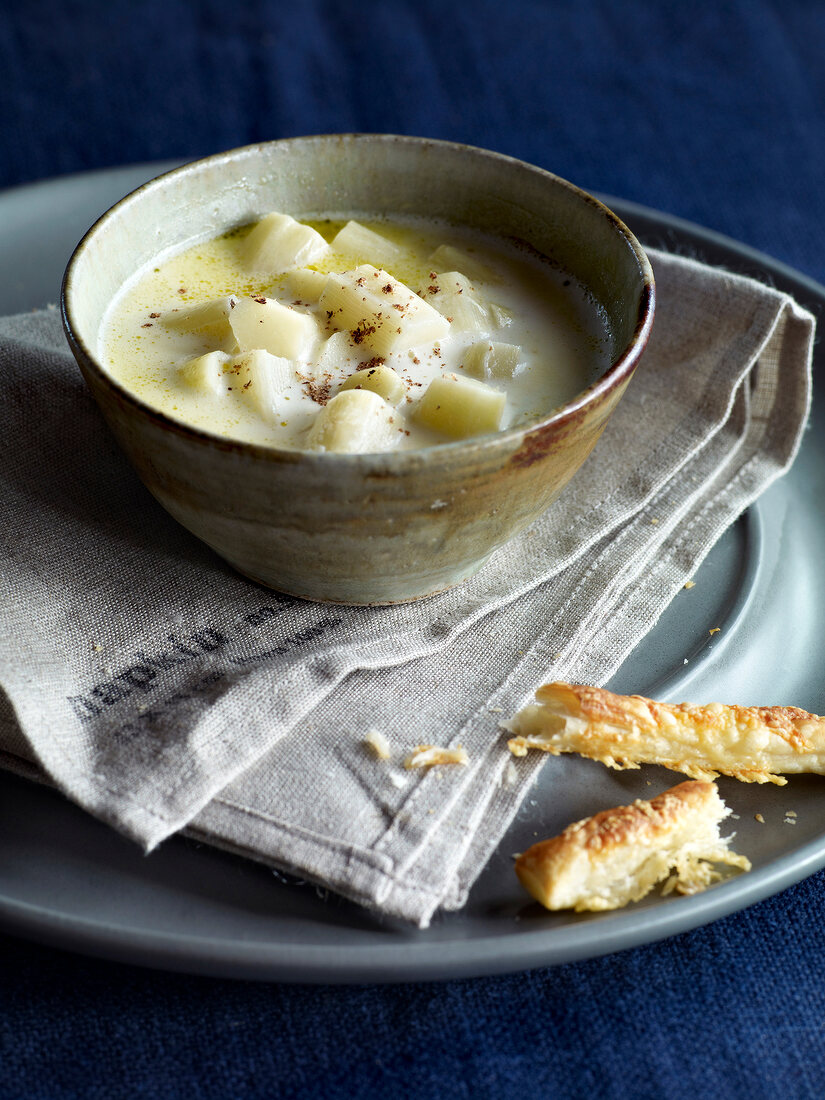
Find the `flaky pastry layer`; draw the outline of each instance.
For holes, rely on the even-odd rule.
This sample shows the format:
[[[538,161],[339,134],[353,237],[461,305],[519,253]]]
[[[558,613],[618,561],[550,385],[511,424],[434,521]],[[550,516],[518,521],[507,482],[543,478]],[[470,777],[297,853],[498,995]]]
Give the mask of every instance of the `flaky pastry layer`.
[[[536,702],[522,709],[502,727],[514,735],[507,743],[513,755],[522,756],[533,748],[556,754],[575,752],[617,769],[636,768],[643,763],[659,764],[698,779],[713,779],[722,774],[747,782],[786,784],[785,773],[825,773],[825,719],[795,707],[745,707],[715,703],[702,705],[660,703],[637,695],[621,696],[597,687],[556,682],[542,686],[536,693]]]
[[[667,880],[663,892],[696,893],[722,877],[713,865],[723,863],[748,871],[751,863],[745,857],[731,852],[719,834],[719,823],[730,813],[712,782],[687,781],[666,791],[649,801],[639,800],[630,805],[606,810],[567,827],[560,835],[536,844],[516,859],[515,871],[524,886],[545,908],[600,911],[618,908],[645,896],[657,883]]]

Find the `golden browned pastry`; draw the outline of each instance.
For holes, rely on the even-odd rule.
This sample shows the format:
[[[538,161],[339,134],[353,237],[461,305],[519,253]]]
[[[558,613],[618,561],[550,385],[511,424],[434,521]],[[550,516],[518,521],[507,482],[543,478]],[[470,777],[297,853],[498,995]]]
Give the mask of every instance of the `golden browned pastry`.
[[[712,779],[721,773],[748,782],[785,784],[784,774],[802,772],[825,773],[825,719],[795,707],[747,707],[718,704],[699,705],[658,703],[638,695],[620,696],[596,687],[557,682],[545,685],[536,692],[536,703],[527,706],[502,726],[514,735],[507,743],[513,755],[522,756],[532,747],[556,754],[575,752],[615,768],[637,768],[642,762],[663,765],[697,779]]]
[[[658,882],[667,879],[663,892],[696,893],[722,877],[712,864],[724,863],[749,871],[751,862],[727,849],[728,840],[719,836],[719,823],[730,813],[712,782],[686,781],[648,801],[638,800],[631,805],[606,810],[569,826],[560,835],[536,844],[516,859],[515,870],[524,887],[546,908],[600,911],[618,908],[645,896]]]

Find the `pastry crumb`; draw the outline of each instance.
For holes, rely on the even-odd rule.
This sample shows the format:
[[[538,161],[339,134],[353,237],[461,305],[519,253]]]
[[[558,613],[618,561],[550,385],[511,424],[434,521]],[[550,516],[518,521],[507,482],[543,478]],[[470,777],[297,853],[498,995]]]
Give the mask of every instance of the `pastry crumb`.
[[[391,754],[390,749],[390,745],[385,735],[373,727],[368,731],[363,740],[364,745],[368,747],[378,759],[385,760],[390,759]]]
[[[754,818],[758,823],[765,824],[765,819],[761,813],[754,814]]]
[[[502,776],[501,785],[504,787],[510,788],[514,786],[517,780],[517,769],[513,760],[509,759],[504,769]]]
[[[686,589],[690,589],[694,587],[695,587],[695,582],[692,580],[688,580],[684,583],[683,587]]]
[[[469,757],[465,749],[459,745],[452,749],[429,745],[418,745],[407,757],[404,762],[404,767],[408,770],[446,764],[453,764],[465,766],[469,763]]]

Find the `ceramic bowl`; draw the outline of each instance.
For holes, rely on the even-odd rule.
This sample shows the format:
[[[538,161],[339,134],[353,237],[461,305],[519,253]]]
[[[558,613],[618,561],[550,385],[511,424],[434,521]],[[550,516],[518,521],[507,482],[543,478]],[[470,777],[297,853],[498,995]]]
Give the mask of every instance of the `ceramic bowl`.
[[[632,376],[651,329],[655,288],[650,264],[640,245],[618,218],[592,196],[546,171],[495,153],[451,143],[386,135],[334,135],[292,139],[245,147],[194,162],[155,179],[120,201],[91,228],[72,255],[64,280],[61,306],[68,343],[107,421],[144,483],[171,515],[245,575],[275,589],[310,599],[351,604],[389,603],[417,598],[449,588],[475,573],[492,553],[546,510],[591,451]],[[178,422],[152,408],[111,378],[96,353],[101,318],[123,283],[158,254],[249,222],[273,209],[294,213],[417,214],[526,240],[581,282],[606,312],[616,351],[611,367],[584,392],[537,423],[466,441],[444,443],[416,451],[359,455],[304,453],[233,441]]]

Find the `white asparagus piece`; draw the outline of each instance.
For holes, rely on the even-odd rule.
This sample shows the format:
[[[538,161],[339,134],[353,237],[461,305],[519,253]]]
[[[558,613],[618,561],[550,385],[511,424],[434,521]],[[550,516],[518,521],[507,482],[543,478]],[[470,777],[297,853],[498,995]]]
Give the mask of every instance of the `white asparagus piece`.
[[[395,410],[378,395],[367,390],[356,390],[341,391],[321,408],[308,434],[308,446],[314,450],[339,453],[368,453],[392,450],[400,437]]]
[[[368,262],[378,267],[391,270],[405,259],[405,250],[384,236],[351,219],[338,233],[331,242],[332,251],[349,258],[356,264]]]
[[[273,212],[261,219],[244,240],[243,255],[245,264],[253,271],[277,274],[295,267],[303,267],[319,260],[329,251],[329,246],[321,234],[284,213]]]
[[[163,325],[174,330],[205,334],[211,336],[217,341],[221,341],[230,335],[229,313],[237,300],[234,294],[191,306],[183,306],[164,312],[159,319]]]
[[[273,299],[259,296],[239,298],[228,316],[231,326],[241,352],[264,349],[276,356],[297,360],[310,358],[320,336],[318,324],[313,316]]]
[[[308,268],[294,268],[287,274],[285,279],[287,290],[297,300],[312,305],[317,303],[327,281],[327,274]]]
[[[274,355],[264,349],[255,349],[233,357],[226,365],[232,392],[249,401],[267,420],[279,419],[285,415],[286,407],[284,394],[295,378],[295,369],[291,360]]]
[[[452,374],[433,379],[423,396],[414,408],[412,415],[416,421],[438,431],[456,438],[465,438],[499,430],[506,400],[505,393],[477,380]]]
[[[497,327],[492,311],[492,304],[479,294],[468,278],[457,270],[438,274],[435,282],[426,291],[426,301],[449,320],[454,331],[465,332],[479,336],[488,334]]]
[[[331,380],[340,381],[351,373],[357,366],[361,360],[361,355],[349,339],[349,333],[343,332],[333,332],[331,336],[323,342],[315,359],[314,376],[321,378],[325,377]]]
[[[392,277],[387,271],[367,263],[351,271],[330,275],[318,303],[318,309],[332,327],[349,332],[352,343],[383,357],[440,339],[449,332],[449,322],[407,287]]]
[[[522,349],[517,345],[493,341],[481,341],[474,344],[467,350],[462,358],[462,365],[469,374],[480,379],[505,379],[512,378],[524,361]]]
[[[386,365],[382,364],[374,367],[368,367],[355,371],[343,384],[341,390],[358,389],[365,389],[376,393],[391,405],[395,406],[400,402],[405,393],[405,387],[401,377],[394,369]]]
[[[225,395],[227,388],[224,367],[230,360],[230,356],[222,351],[213,351],[192,359],[181,365],[178,369],[178,375],[185,384],[199,390],[219,396]]]

